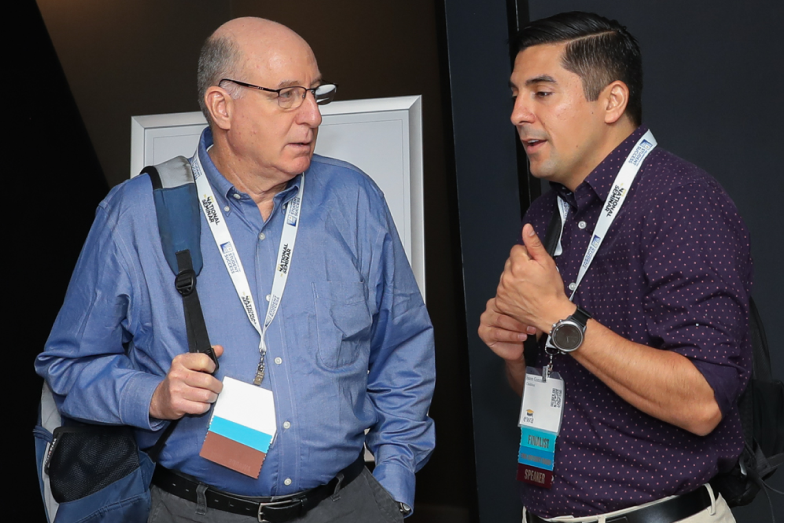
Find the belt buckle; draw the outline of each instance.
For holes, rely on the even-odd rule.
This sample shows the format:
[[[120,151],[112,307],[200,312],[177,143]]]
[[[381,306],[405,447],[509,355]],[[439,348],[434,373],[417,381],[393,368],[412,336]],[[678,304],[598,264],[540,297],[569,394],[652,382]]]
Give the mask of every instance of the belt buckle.
[[[291,505],[293,506],[302,504],[303,500],[302,498],[295,498],[291,499],[279,501],[261,502],[259,504],[257,518],[259,523],[271,523],[270,521],[264,518],[263,509],[267,507],[276,508],[285,508],[286,505]]]

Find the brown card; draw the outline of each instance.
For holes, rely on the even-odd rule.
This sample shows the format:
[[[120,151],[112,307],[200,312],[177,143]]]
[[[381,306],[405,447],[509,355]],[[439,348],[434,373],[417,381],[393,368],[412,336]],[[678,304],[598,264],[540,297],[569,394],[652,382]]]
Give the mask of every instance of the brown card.
[[[265,458],[267,454],[212,432],[208,431],[199,456],[256,479],[259,477],[260,471]]]

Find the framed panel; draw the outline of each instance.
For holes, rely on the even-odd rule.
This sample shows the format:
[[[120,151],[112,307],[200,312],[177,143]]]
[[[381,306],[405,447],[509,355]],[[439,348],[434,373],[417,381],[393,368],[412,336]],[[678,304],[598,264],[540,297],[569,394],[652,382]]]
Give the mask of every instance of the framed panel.
[[[366,172],[383,191],[420,289],[425,299],[425,262],[423,208],[423,173],[421,96],[342,101],[320,107],[323,118],[315,152],[321,155],[337,158],[349,162]],[[178,155],[189,157],[193,155],[206,122],[201,112],[132,116],[132,128],[130,176],[136,176],[144,166],[160,163]]]

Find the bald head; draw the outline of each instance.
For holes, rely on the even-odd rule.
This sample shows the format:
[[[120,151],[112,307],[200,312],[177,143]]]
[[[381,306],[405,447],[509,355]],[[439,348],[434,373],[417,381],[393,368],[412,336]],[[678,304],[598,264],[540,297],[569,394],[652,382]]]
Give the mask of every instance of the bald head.
[[[212,122],[204,100],[207,89],[219,83],[221,79],[226,78],[245,80],[256,73],[272,70],[294,59],[303,58],[316,63],[312,50],[304,39],[287,27],[274,21],[253,17],[244,17],[231,20],[219,27],[206,41],[200,53],[198,69],[198,95],[200,107],[208,122]],[[226,83],[225,88],[234,99],[243,96],[243,91],[236,85]]]

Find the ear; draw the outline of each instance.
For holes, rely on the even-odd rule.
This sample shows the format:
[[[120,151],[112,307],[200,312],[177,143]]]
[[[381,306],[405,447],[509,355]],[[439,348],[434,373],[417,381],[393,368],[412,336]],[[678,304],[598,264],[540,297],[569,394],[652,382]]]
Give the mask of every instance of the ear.
[[[616,80],[604,88],[601,94],[601,98],[605,103],[605,122],[608,124],[616,123],[625,113],[628,103],[630,94],[628,86],[622,81]]]
[[[216,86],[211,86],[206,91],[204,99],[206,107],[211,116],[213,123],[219,128],[225,130],[229,130],[230,126],[232,110],[233,110],[233,100],[227,91],[220,87]]]

